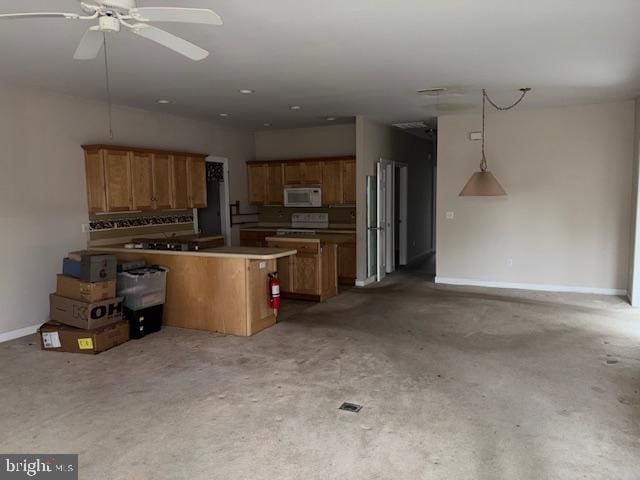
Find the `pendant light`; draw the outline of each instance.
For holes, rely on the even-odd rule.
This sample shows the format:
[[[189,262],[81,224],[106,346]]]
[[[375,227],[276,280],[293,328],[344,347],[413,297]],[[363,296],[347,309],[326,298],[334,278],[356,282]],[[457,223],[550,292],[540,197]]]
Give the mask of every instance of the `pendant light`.
[[[501,196],[506,195],[506,192],[492,173],[487,170],[487,162],[485,152],[485,138],[486,106],[487,100],[495,108],[500,111],[510,110],[520,103],[531,89],[529,88],[522,88],[520,97],[516,102],[509,106],[505,107],[501,107],[494,103],[488,96],[485,89],[482,90],[483,99],[482,108],[482,155],[480,163],[480,171],[473,174],[458,196]]]

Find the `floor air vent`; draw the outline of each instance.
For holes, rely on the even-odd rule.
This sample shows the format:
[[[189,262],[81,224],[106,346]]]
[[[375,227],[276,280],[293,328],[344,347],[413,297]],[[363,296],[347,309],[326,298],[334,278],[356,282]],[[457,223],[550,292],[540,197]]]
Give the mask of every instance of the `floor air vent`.
[[[353,403],[345,402],[338,409],[342,410],[355,413],[359,412],[363,407],[359,405]]]

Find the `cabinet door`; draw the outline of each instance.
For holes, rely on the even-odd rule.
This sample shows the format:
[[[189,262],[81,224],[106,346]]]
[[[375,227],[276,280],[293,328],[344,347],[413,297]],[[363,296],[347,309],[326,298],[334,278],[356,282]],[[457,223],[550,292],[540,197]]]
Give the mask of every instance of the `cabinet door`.
[[[265,203],[266,193],[266,166],[263,164],[250,164],[248,167],[248,179],[249,199],[249,203],[255,205],[261,205]]]
[[[103,213],[107,211],[106,198],[106,191],[104,165],[103,158],[99,150],[93,151],[85,151],[85,158],[86,183],[88,206],[89,213]]]
[[[310,162],[302,162],[301,166],[302,176],[302,184],[309,185],[321,185],[323,178],[323,162],[317,161]]]
[[[200,157],[189,157],[189,176],[190,198],[190,204],[191,208],[204,208],[207,206],[206,163],[204,158]]]
[[[349,244],[340,244],[338,247],[338,276],[341,283],[346,283],[353,284],[353,282],[356,278],[356,268],[357,263],[356,252],[356,245],[348,243]]]
[[[177,209],[188,209],[190,204],[189,199],[189,186],[188,165],[189,157],[183,156],[174,156],[172,160],[172,208]]]
[[[345,160],[341,162],[342,166],[342,178],[343,188],[342,203],[347,204],[356,204],[356,164],[355,160]]]
[[[153,193],[154,209],[170,209],[172,206],[172,187],[171,164],[171,157],[167,154],[153,154],[152,160],[153,180]]]
[[[149,153],[144,153],[132,152],[131,157],[131,167],[133,210],[149,210],[153,208],[153,178],[152,155]]]
[[[323,163],[322,194],[322,201],[323,205],[335,205],[343,203],[342,180],[342,166],[340,161],[328,161]]]
[[[320,281],[319,255],[313,254],[308,254],[298,253],[295,255],[293,279],[293,292],[302,294],[319,295],[321,286]]]
[[[303,180],[302,170],[301,163],[296,162],[292,163],[287,162],[283,164],[284,185],[298,185],[302,184]]]
[[[103,154],[105,169],[105,175],[107,206],[107,211],[111,212],[126,211],[131,210],[133,206],[130,157],[130,152],[113,150],[104,150]]]
[[[282,164],[274,162],[266,165],[266,193],[265,204],[270,205],[284,205],[283,177],[283,171]]]

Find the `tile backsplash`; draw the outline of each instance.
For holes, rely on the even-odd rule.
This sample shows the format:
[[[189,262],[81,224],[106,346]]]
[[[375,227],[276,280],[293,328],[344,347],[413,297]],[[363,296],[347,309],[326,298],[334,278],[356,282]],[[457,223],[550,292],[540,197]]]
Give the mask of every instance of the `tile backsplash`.
[[[260,223],[290,223],[292,213],[329,213],[329,224],[356,224],[356,211],[355,207],[314,208],[290,208],[274,206],[262,206],[258,208],[258,217]]]

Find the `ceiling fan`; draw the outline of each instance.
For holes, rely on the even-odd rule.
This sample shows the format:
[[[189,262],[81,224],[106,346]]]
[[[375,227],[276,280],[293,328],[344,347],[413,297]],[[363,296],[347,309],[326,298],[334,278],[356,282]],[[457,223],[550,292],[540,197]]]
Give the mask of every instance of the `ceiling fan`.
[[[194,8],[157,7],[137,7],[136,0],[93,0],[93,4],[79,2],[84,14],[43,12],[7,14],[0,14],[0,19],[59,18],[74,20],[98,20],[98,24],[90,27],[83,36],[74,54],[74,58],[80,60],[90,60],[96,58],[104,43],[104,32],[119,32],[123,26],[130,29],[134,34],[146,38],[187,57],[195,61],[199,61],[208,57],[209,52],[194,44],[163,30],[149,24],[149,22],[174,22],[216,25],[222,25],[222,19],[213,10]]]

